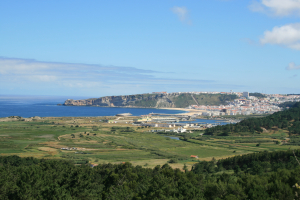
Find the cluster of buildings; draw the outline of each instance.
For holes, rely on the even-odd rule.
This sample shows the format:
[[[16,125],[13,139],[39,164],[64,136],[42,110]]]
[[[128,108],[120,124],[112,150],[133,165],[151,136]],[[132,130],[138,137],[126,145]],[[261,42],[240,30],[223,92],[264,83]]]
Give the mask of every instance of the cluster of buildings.
[[[181,118],[177,117],[152,117],[148,115],[144,116],[141,117],[143,118],[135,119],[134,118],[133,124],[137,125],[138,126],[148,127],[161,128],[168,128],[168,129],[150,130],[150,132],[170,132],[181,133],[188,132],[186,128],[203,128],[204,125],[201,126],[197,124],[191,123],[179,123],[179,122]]]
[[[148,115],[143,115],[139,118],[133,119],[129,121],[127,120],[121,120],[117,119],[113,120],[108,120],[108,123],[130,123],[137,126],[148,127],[157,128],[149,131],[153,132],[169,132],[180,133],[189,132],[195,129],[209,128],[215,126],[222,124],[217,121],[214,123],[207,123],[201,122],[195,123],[195,118],[198,116],[216,117],[220,117],[224,115],[241,115],[268,114],[272,114],[283,109],[279,105],[285,102],[300,102],[300,95],[291,95],[269,94],[261,94],[259,93],[249,94],[249,92],[230,92],[191,92],[189,93],[198,94],[204,93],[207,94],[234,94],[238,96],[238,98],[234,100],[226,102],[226,105],[211,106],[209,105],[191,105],[187,108],[193,109],[197,112],[192,112],[192,115],[169,115],[165,114],[151,113]],[[240,120],[230,120],[225,123],[236,123]],[[160,93],[166,93],[165,91]]]
[[[184,119],[179,115],[176,117],[155,117],[147,115],[148,116],[142,116],[142,118],[136,119],[134,119],[132,124],[138,126],[146,127],[148,128],[152,127],[157,129],[150,130],[149,132],[167,132],[180,133],[191,132],[191,130],[207,128],[209,128],[221,124],[219,123],[214,123],[198,122],[199,123],[192,121],[195,120],[191,118],[190,121],[188,119],[185,123],[182,119]],[[161,128],[163,129],[158,129]]]
[[[181,126],[182,127],[180,127],[176,129],[175,128],[173,129],[157,129],[149,130],[149,132],[166,132],[181,133],[190,132],[192,131],[187,131],[187,129],[186,129]]]
[[[241,115],[264,114],[272,114],[283,109],[279,107],[279,104],[290,101],[295,102],[300,102],[300,95],[294,95],[272,94],[265,94],[255,93],[261,95],[257,97],[255,96],[251,96],[249,92],[232,92],[234,91],[226,92],[198,92],[176,92],[171,94],[191,93],[196,95],[199,94],[233,94],[238,96],[239,98],[232,101],[228,101],[226,105],[213,106],[205,105],[190,105],[189,108],[192,109],[199,110],[198,115],[210,117],[226,115]],[[158,94],[165,94],[168,92],[152,92]]]
[[[278,111],[283,110],[279,106],[279,104],[290,101],[295,102],[300,102],[300,95],[284,95],[274,94],[268,95],[270,94],[264,94],[265,97],[261,97],[249,96],[249,92],[245,92],[241,93],[235,93],[239,98],[233,101],[227,102],[227,105],[212,106],[204,105],[191,105],[190,108],[202,111],[201,116],[211,116],[234,115],[241,115],[264,114],[271,114]]]

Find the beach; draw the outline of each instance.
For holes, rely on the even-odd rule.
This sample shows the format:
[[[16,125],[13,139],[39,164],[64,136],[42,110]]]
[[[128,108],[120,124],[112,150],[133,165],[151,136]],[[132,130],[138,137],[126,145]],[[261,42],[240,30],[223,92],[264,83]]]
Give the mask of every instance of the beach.
[[[205,112],[205,110],[197,110],[193,109],[181,108],[159,108],[159,109],[174,110],[182,111],[186,111],[185,113],[173,114],[176,115],[182,115],[191,116],[196,114],[197,115],[202,115],[202,112]]]

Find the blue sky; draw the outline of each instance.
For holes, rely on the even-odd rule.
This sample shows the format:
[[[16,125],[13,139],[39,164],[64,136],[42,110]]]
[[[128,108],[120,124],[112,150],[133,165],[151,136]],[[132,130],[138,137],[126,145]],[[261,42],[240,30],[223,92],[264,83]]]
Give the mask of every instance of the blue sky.
[[[93,0],[54,0],[50,1],[13,0],[0,2],[0,95],[33,95],[78,96],[97,97],[109,95],[120,95],[144,93],[159,91],[175,92],[194,91],[242,91],[272,93],[300,93],[300,81],[299,77],[300,67],[300,0],[152,0],[115,0],[111,1]]]

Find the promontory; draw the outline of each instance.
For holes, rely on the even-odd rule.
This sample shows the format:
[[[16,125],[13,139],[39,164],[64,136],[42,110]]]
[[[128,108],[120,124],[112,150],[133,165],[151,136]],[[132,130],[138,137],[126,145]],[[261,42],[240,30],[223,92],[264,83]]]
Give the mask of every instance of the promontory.
[[[134,95],[112,96],[108,96],[97,98],[93,98],[81,100],[77,100],[69,99],[64,102],[63,106],[89,106],[112,107],[125,107],[160,108],[185,108],[191,105],[217,105],[224,104],[228,101],[232,101],[238,97],[234,94],[208,94],[202,93],[198,94],[190,93],[155,93],[151,94],[138,94]]]

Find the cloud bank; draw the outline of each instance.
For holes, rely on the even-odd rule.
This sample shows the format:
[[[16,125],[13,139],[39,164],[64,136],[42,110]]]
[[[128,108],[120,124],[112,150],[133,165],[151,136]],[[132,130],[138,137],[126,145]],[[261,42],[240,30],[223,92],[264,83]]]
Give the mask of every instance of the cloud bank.
[[[290,24],[279,27],[274,27],[273,30],[264,32],[264,36],[260,39],[260,43],[263,44],[274,44],[279,45],[298,50],[300,50],[300,23],[296,23],[294,24]]]
[[[258,1],[255,1],[249,6],[250,10],[254,11],[255,12],[269,13],[276,16],[285,16],[296,15],[300,16],[300,0],[262,0]]]
[[[192,24],[191,20],[190,20],[188,15],[188,11],[186,7],[181,7],[173,6],[175,7],[171,8],[172,12],[177,15],[180,21],[187,24],[191,25]]]
[[[288,70],[296,70],[300,69],[300,65],[296,65],[296,64],[292,62],[290,63],[289,64],[286,68]]]
[[[66,63],[44,62],[35,60],[8,58],[0,57],[0,81],[2,92],[11,93],[8,90],[14,91],[14,93],[20,94],[20,91],[27,91],[26,94],[32,91],[36,92],[32,94],[37,94],[50,92],[59,95],[64,92],[69,92],[73,95],[90,95],[95,92],[107,95],[132,94],[141,93],[148,91],[156,91],[165,90],[169,91],[175,88],[195,88],[203,86],[210,86],[217,85],[216,81],[210,80],[194,80],[186,78],[179,79],[173,78],[163,78],[164,73],[156,71],[140,69],[132,67],[109,66],[73,63]]]
[[[44,62],[34,60],[24,59],[0,58],[0,75],[15,77],[19,77],[21,79],[25,79],[31,81],[41,81],[45,82],[62,81],[73,81],[77,80],[88,81],[112,81],[116,79],[119,80],[137,80],[151,77],[153,73],[160,73],[155,71],[139,69],[131,67],[104,66],[100,65],[79,64],[75,63],[66,63]]]

